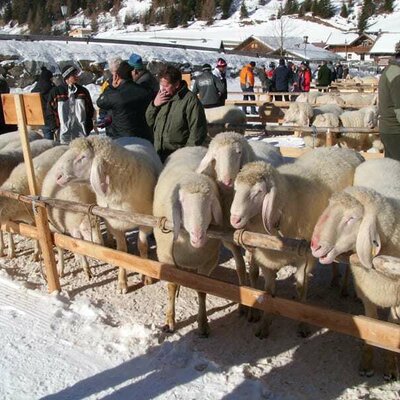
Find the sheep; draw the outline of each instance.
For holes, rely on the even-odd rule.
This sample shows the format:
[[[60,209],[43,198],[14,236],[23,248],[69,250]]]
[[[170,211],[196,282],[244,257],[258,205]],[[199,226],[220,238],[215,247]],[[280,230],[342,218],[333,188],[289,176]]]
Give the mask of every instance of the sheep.
[[[344,100],[346,107],[353,106],[354,106],[361,107],[359,106],[365,107],[378,104],[377,103],[378,98],[377,94],[371,94],[351,93],[343,93],[339,96]]]
[[[224,106],[212,108],[205,109],[206,120],[208,124],[222,124],[219,126],[208,126],[208,136],[212,138],[217,134],[221,132],[231,130],[233,129],[237,132],[244,134],[245,132],[246,118],[246,114],[239,108],[233,105],[224,105]]]
[[[64,233],[69,233],[72,237],[98,243],[102,242],[96,218],[83,213],[73,212],[56,208],[49,208],[48,215],[53,230]],[[41,192],[41,196],[89,204],[93,204],[96,200],[96,196],[86,183],[75,183],[62,187],[59,186],[56,181],[59,167],[64,161],[64,157],[69,155],[64,153],[51,168],[44,179]],[[62,277],[64,272],[64,255],[62,249],[58,249],[59,258],[58,261],[58,268],[59,276]],[[86,256],[78,256],[84,271],[89,280],[91,275]]]
[[[314,103],[318,106],[329,104],[335,104],[341,107],[345,106],[345,101],[339,96],[335,94],[329,93],[317,97],[316,99],[316,103]]]
[[[379,254],[389,256],[400,257],[400,162],[389,159],[379,160],[370,160],[357,168],[354,181],[358,186],[348,188],[343,191],[332,196],[327,207],[320,217],[315,227],[312,238],[311,245],[312,254],[319,259],[322,264],[328,263],[340,254],[350,251],[356,252],[362,265],[350,265],[354,280],[357,295],[362,300],[366,316],[378,319],[377,307],[386,308],[391,307],[390,321],[400,323],[400,282],[373,269],[372,264],[373,257]],[[362,375],[370,376],[374,373],[372,348],[368,345],[364,344],[359,370]],[[384,375],[386,379],[400,379],[395,354],[389,353],[387,355]]]
[[[7,148],[7,150],[10,150],[15,148],[20,147],[20,136],[19,131],[14,131],[9,133],[1,134],[0,137],[0,150]],[[41,139],[43,138],[41,135],[34,131],[30,131],[28,135],[28,140],[31,142],[35,140]]]
[[[312,105],[315,105],[318,97],[322,96],[322,93],[320,92],[309,92],[305,93],[301,93],[296,99],[296,102],[299,102],[308,103]]]
[[[197,172],[206,174],[214,178],[218,185],[223,206],[224,220],[224,225],[229,228],[229,212],[233,197],[233,183],[241,167],[248,162],[258,160],[263,160],[270,163],[274,166],[278,166],[283,163],[283,159],[278,148],[270,144],[260,141],[247,141],[244,137],[237,133],[233,132],[225,132],[219,134],[212,140],[206,153],[197,169]],[[240,284],[245,284],[245,267],[240,249],[232,243],[224,242],[224,246],[228,248],[234,256]],[[241,306],[240,311],[245,310]]]
[[[336,104],[327,104],[316,107],[313,110],[313,116],[315,117],[322,114],[330,113],[336,115],[337,117],[343,113],[343,109]]]
[[[8,145],[0,151],[0,185],[3,184],[10,174],[13,169],[20,163],[24,160],[23,154],[22,147],[15,147],[14,149],[10,149]],[[44,139],[36,140],[30,144],[30,146],[32,157],[36,157],[38,155],[54,146],[55,144],[52,140]]]
[[[283,121],[285,123],[291,123],[295,125],[302,126],[309,126],[310,121],[314,114],[312,106],[308,103],[300,102],[293,102],[285,112],[285,115]]]
[[[377,126],[378,110],[376,106],[368,106],[355,111],[347,111],[340,115],[339,117],[343,127],[348,128],[355,128],[359,127],[372,129]],[[355,133],[343,133],[339,141],[340,145],[349,147],[361,151],[365,151],[372,147],[374,136],[363,133]]]
[[[62,165],[60,164],[57,179],[57,183],[62,186],[74,182],[89,182],[96,195],[96,200],[98,205],[118,210],[136,213],[152,214],[153,193],[162,164],[154,148],[144,143],[149,143],[141,138],[131,138],[131,144],[123,147],[106,137],[91,136],[87,138],[79,138],[70,143],[70,147]],[[125,232],[138,226],[128,221],[118,220],[110,217],[106,219],[107,228],[115,238],[117,243],[117,249],[121,251],[127,251]],[[144,258],[148,257],[147,235],[153,230],[149,227],[139,226],[138,245],[140,256]],[[125,268],[119,268],[118,281],[118,290],[122,293],[127,293],[127,277]],[[151,279],[144,278],[145,283],[150,283]]]
[[[310,240],[317,217],[327,205],[330,194],[352,184],[355,169],[363,160],[361,156],[352,150],[336,148],[320,148],[308,152],[300,157],[292,164],[286,164],[276,168],[263,162],[254,162],[245,165],[237,176],[234,184],[235,193],[230,212],[230,223],[236,229],[245,228],[254,232],[266,232],[270,234],[277,231],[287,237]],[[307,294],[307,274],[314,267],[315,259],[309,254],[302,256],[255,248],[253,255],[253,261],[261,268],[265,281],[265,291],[273,296],[275,292],[275,281],[278,270],[287,265],[294,265],[297,269],[296,276],[296,285],[299,298],[304,302]],[[261,338],[268,337],[271,317],[265,312],[256,334]],[[251,286],[256,287],[257,269],[252,269],[250,275]],[[308,330],[305,324],[300,324],[299,333],[306,336]]]
[[[10,220],[16,220],[28,223],[32,223],[34,220],[31,210],[25,204],[9,198],[0,198],[0,223],[4,223]],[[45,151],[33,159],[33,163],[37,187],[38,191],[40,192],[44,178],[51,167],[60,156],[67,150],[67,146],[56,146]],[[25,168],[25,164],[21,163],[12,171],[8,179],[2,184],[1,189],[28,195],[29,193],[28,181]],[[9,242],[8,257],[11,258],[15,257],[15,247],[11,235],[9,237]],[[38,253],[34,253],[34,257],[37,258]]]
[[[322,128],[330,128],[339,127],[340,122],[338,116],[333,113],[326,113],[322,114],[317,114],[313,122],[313,126],[317,128],[321,127]],[[326,141],[326,137],[325,133],[319,133],[315,136],[310,133],[303,132],[303,135],[305,146],[313,148],[317,147],[321,147],[325,146]]]
[[[159,217],[165,217],[174,223],[174,231],[169,233],[162,232],[160,228],[155,228],[154,233],[157,245],[157,255],[160,262],[173,264],[186,269],[194,270],[200,274],[209,276],[217,265],[221,240],[207,238],[206,231],[211,223],[222,226],[222,213],[217,185],[210,177],[195,172],[207,150],[202,147],[188,147],[177,150],[170,156],[160,176],[155,189],[153,215]],[[175,299],[178,285],[168,282],[168,301],[165,330],[172,332],[175,327]],[[208,336],[209,332],[205,307],[206,293],[198,293],[199,300],[198,319],[198,328],[200,336]],[[179,231],[182,223],[184,230]]]

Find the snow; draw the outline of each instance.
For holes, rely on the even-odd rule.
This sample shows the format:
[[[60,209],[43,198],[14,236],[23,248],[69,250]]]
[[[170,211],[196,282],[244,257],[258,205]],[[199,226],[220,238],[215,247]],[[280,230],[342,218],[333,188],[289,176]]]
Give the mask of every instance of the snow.
[[[370,52],[376,54],[393,54],[394,52],[395,46],[400,40],[400,32],[396,33],[384,33],[380,36],[378,38],[371,49]]]

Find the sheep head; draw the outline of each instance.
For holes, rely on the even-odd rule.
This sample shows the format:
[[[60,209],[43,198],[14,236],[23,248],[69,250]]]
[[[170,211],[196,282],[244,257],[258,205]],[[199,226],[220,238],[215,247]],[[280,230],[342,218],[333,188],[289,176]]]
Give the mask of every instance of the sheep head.
[[[211,141],[207,152],[196,171],[197,173],[206,174],[215,178],[220,187],[224,189],[232,189],[236,177],[240,170],[241,166],[249,161],[249,146],[246,139],[241,135],[235,132],[224,132],[217,135]]]
[[[182,223],[183,227],[189,235],[191,245],[196,248],[200,248],[204,246],[207,241],[206,232],[212,222],[216,225],[222,225],[223,222],[222,211],[215,184],[207,177],[201,177],[200,182],[197,175],[195,180],[186,179],[175,190],[173,194],[172,205],[172,215],[174,227],[174,240],[177,240]]]
[[[251,219],[257,215],[261,214],[264,227],[266,231],[270,234],[278,221],[280,213],[277,206],[277,172],[273,167],[266,163],[259,161],[246,164],[238,175],[235,181],[235,193],[230,212],[231,215],[230,220],[232,226],[237,229],[244,228]]]
[[[64,153],[62,157],[57,161],[57,165],[56,181],[59,186],[64,186],[71,182],[89,182],[90,178],[92,165],[94,157],[94,151],[89,141],[85,138],[80,138],[74,140],[70,145],[70,149]]]
[[[322,264],[329,264],[333,262],[338,255],[350,251],[356,251],[361,263],[368,268],[372,268],[372,260],[379,252],[381,248],[381,240],[377,228],[377,219],[376,208],[373,204],[372,198],[366,195],[367,189],[358,187],[349,188],[344,191],[333,195],[329,202],[328,206],[320,217],[314,229],[311,244],[311,248],[313,256],[319,259]]]

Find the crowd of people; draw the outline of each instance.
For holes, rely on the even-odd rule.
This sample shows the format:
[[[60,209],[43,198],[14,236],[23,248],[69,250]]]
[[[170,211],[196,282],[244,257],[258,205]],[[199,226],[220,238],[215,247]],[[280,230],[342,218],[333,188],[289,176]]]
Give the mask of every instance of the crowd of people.
[[[114,138],[125,136],[139,136],[152,142],[163,161],[176,149],[189,145],[200,145],[205,142],[207,134],[207,124],[204,109],[223,106],[228,96],[227,79],[227,62],[222,58],[218,58],[214,66],[207,63],[203,65],[200,73],[193,78],[191,87],[183,80],[181,70],[169,64],[155,77],[146,67],[140,55],[133,53],[126,62],[119,57],[109,60],[108,76],[104,78],[97,104],[99,110],[97,126],[105,129],[107,136]],[[44,137],[50,139],[56,138],[63,144],[67,144],[75,138],[88,135],[92,131],[95,111],[89,90],[78,83],[79,71],[75,65],[67,65],[61,70],[62,84],[55,85],[52,71],[43,66],[38,81],[31,92],[40,93],[45,113]],[[277,92],[275,100],[285,100],[280,93],[301,92],[309,92],[313,78],[319,90],[323,90],[337,79],[345,79],[349,73],[348,66],[325,61],[312,72],[308,61],[303,61],[298,64],[281,58],[278,63],[272,62],[267,67],[256,68],[256,62],[252,61],[242,67],[239,74],[240,86],[243,93],[243,100],[255,101],[255,78],[259,78],[264,92]],[[390,135],[389,124],[382,123],[383,142],[396,138]],[[382,81],[387,87],[385,93],[391,92],[394,86],[384,72]],[[7,83],[3,78],[0,82],[1,93],[10,92]],[[255,103],[250,103],[250,114],[257,114]],[[244,104],[242,108],[247,115],[248,107]],[[382,96],[382,105],[387,101]]]

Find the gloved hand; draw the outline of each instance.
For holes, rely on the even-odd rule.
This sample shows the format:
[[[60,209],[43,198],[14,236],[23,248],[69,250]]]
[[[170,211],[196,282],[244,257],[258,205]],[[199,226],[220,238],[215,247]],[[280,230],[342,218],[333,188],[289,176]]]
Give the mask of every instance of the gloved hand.
[[[112,116],[110,115],[108,115],[103,118],[104,119],[99,119],[97,122],[97,127],[100,128],[104,128],[110,125],[111,125],[112,121]]]

